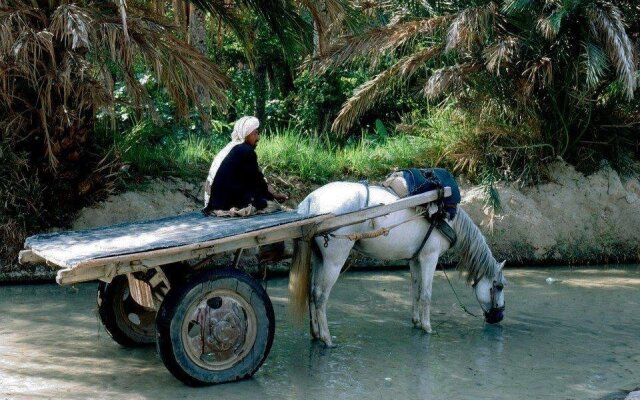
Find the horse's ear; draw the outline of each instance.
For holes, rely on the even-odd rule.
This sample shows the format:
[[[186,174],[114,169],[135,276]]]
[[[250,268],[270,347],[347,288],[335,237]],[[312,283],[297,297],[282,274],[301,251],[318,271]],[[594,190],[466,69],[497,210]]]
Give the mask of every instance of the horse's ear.
[[[498,264],[499,274],[500,277],[503,284],[507,284],[507,280],[505,276],[504,277],[503,269],[506,263],[506,260],[505,260]]]

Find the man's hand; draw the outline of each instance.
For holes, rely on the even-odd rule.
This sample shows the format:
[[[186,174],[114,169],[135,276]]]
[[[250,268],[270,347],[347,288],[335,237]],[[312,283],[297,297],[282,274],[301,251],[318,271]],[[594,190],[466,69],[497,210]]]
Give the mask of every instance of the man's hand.
[[[282,193],[273,193],[274,197],[278,202],[282,203],[288,200],[289,198],[286,194]]]
[[[277,201],[280,203],[282,203],[288,200],[289,198],[286,194],[278,192],[270,185],[268,185],[268,189],[275,199]]]

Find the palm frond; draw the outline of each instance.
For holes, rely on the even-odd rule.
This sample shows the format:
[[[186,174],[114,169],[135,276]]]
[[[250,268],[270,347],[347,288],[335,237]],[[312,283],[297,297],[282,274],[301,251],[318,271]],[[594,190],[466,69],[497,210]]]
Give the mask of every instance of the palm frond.
[[[266,24],[284,48],[290,50],[284,53],[286,57],[293,57],[312,48],[312,28],[310,24],[295,12],[295,8],[290,0],[235,0],[231,1],[223,0],[189,0],[193,5],[220,17],[225,20],[236,34],[240,34],[240,38],[244,43],[248,38],[245,34],[251,34],[251,26],[246,26],[246,22],[241,13],[258,15]]]
[[[383,54],[395,50],[415,37],[426,34],[432,33],[437,29],[445,25],[451,16],[440,16],[427,19],[412,21],[395,25],[390,27],[378,28],[374,28],[361,35],[355,35],[344,37],[329,49],[326,56],[319,60],[314,66],[314,71],[318,73],[323,73],[327,70],[353,61],[359,58],[367,58],[375,61]]]
[[[512,62],[518,46],[518,40],[515,38],[510,36],[497,42],[484,50],[483,55],[485,60],[486,68],[491,72],[499,76],[501,66]]]
[[[32,28],[31,21],[37,21],[42,22],[46,21],[46,17],[40,9],[29,6],[23,3],[19,3],[10,8],[0,7],[0,54],[8,54],[12,45],[19,34],[25,30]]]
[[[568,14],[568,10],[561,6],[556,9],[547,17],[543,17],[538,20],[537,25],[538,30],[546,39],[551,40],[555,38],[560,31],[563,22],[565,18]]]
[[[586,75],[587,88],[593,88],[598,85],[605,74],[609,64],[605,53],[601,47],[592,42],[582,42],[583,53],[581,55],[581,63]]]
[[[533,5],[535,1],[533,0],[506,0],[501,9],[502,12],[507,15],[511,15],[523,12]]]
[[[457,15],[452,22],[447,32],[446,45],[446,52],[455,48],[465,51],[470,49],[474,43],[482,42],[488,36],[498,9],[495,3],[492,2],[487,5],[480,7],[466,8]]]
[[[522,84],[522,89],[525,97],[530,96],[535,88],[545,88],[549,86],[553,80],[553,65],[551,59],[547,57],[541,57],[540,59],[534,60],[527,63],[526,68],[522,74],[524,80]]]
[[[126,42],[122,26],[112,13],[103,12],[101,15],[94,17],[94,24],[99,32],[97,41],[99,48],[104,50],[111,60],[117,64],[124,73],[125,83],[135,101],[141,104],[147,104],[149,100],[147,93],[131,74],[136,58],[141,57],[166,87],[175,102],[176,110],[181,117],[188,113],[189,102],[195,104],[204,116],[202,106],[198,101],[199,97],[196,88],[201,87],[205,97],[211,98],[218,107],[225,107],[227,102],[224,90],[230,86],[229,78],[215,65],[195,49],[173,35],[168,26],[130,10],[128,18],[129,24],[130,42]]]
[[[470,73],[478,69],[478,66],[472,63],[465,63],[441,68],[434,71],[427,81],[423,89],[423,95],[429,99],[433,99],[448,92],[460,90],[464,87],[465,77]]]
[[[56,37],[57,40],[62,41],[65,47],[69,47],[73,50],[80,48],[90,49],[94,38],[89,36],[90,28],[92,20],[88,12],[84,9],[73,4],[62,4],[54,11],[51,17],[51,23],[50,27],[51,31]]]
[[[364,83],[354,90],[354,94],[344,103],[338,115],[332,125],[332,131],[340,133],[345,133],[363,113],[367,111],[381,99],[396,88],[400,84],[407,80],[419,69],[425,66],[425,63],[432,58],[442,50],[442,46],[436,45],[419,51],[403,58],[387,69],[379,73],[372,79]]]
[[[624,87],[628,99],[632,99],[637,86],[636,70],[634,49],[630,39],[626,32],[622,16],[618,8],[608,3],[590,8],[588,13],[592,32],[596,33],[605,46],[606,52],[616,69],[617,74]]]

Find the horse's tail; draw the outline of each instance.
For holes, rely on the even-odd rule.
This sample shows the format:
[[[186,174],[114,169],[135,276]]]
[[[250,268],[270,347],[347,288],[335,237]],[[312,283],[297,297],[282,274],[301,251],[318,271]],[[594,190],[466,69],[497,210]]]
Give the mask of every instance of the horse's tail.
[[[305,314],[308,310],[308,304],[310,284],[310,275],[312,248],[314,242],[313,238],[309,239],[300,239],[294,241],[294,249],[289,278],[289,297],[290,311],[295,321],[300,323],[303,319]]]

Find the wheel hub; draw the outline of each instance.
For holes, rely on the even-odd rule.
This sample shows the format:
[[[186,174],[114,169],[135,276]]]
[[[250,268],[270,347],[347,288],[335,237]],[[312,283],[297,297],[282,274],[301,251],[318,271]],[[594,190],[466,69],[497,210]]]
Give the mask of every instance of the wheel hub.
[[[228,368],[244,358],[255,342],[256,333],[255,329],[256,319],[253,309],[238,293],[225,289],[210,292],[189,308],[188,316],[183,325],[185,347],[190,358],[198,365],[209,370],[220,370]]]
[[[244,342],[246,327],[246,321],[242,321],[238,313],[238,307],[230,309],[220,310],[215,310],[215,313],[206,313],[210,316],[208,321],[203,321],[206,327],[208,327],[209,334],[206,336],[204,354],[209,350],[216,352],[224,352],[236,347]],[[207,331],[205,328],[203,334]]]

